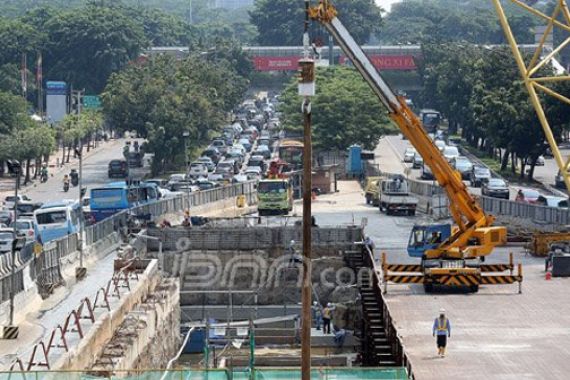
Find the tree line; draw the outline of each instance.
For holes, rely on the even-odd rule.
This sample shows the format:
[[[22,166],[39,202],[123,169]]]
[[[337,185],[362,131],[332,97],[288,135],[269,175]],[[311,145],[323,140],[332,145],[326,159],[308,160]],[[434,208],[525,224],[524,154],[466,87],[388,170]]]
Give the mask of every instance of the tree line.
[[[539,156],[544,154],[548,148],[544,134],[511,52],[506,47],[493,49],[469,44],[439,44],[423,46],[423,60],[420,65],[420,71],[424,80],[422,92],[417,100],[422,106],[439,109],[449,121],[450,133],[460,131],[462,136],[468,144],[485,152],[493,157],[498,157],[501,163],[501,170],[506,170],[510,164],[513,173],[519,168],[521,177],[525,177],[526,165],[530,165],[528,177],[532,179],[535,164]],[[556,138],[559,142],[570,128],[570,106],[552,97],[541,94],[541,100]],[[565,96],[570,96],[570,84],[566,82],[552,82],[546,86]],[[543,68],[541,74],[554,75],[551,68]],[[527,56],[527,63],[531,59]]]

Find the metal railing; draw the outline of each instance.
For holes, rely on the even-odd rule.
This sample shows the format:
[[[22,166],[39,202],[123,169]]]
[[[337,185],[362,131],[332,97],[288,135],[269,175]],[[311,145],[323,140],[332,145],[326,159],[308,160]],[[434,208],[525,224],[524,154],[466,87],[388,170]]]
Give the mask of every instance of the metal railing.
[[[27,243],[16,257],[16,264],[17,268],[13,279],[10,272],[13,264],[10,255],[0,255],[0,303],[9,299],[12,287],[15,287],[15,295],[25,290],[24,277],[24,270],[29,267],[31,280],[37,280],[40,289],[47,289],[60,283],[63,279],[61,272],[60,259],[65,257],[77,251],[79,242],[78,234],[72,234],[46,244],[41,255],[34,256],[34,242]],[[88,246],[96,243],[122,228],[127,226],[129,215],[150,215],[152,219],[170,213],[182,212],[189,205],[193,207],[204,205],[245,194],[248,203],[252,204],[257,200],[255,181],[243,183],[226,186],[220,188],[191,193],[189,199],[184,195],[175,198],[160,200],[154,203],[138,206],[118,213],[100,222],[85,228],[84,233],[85,244]]]
[[[514,217],[531,221],[538,224],[543,224],[558,225],[562,226],[570,224],[570,213],[568,209],[549,207],[538,205],[528,204],[501,199],[483,196],[479,198],[480,203],[486,212],[490,213],[497,216],[505,216]]]

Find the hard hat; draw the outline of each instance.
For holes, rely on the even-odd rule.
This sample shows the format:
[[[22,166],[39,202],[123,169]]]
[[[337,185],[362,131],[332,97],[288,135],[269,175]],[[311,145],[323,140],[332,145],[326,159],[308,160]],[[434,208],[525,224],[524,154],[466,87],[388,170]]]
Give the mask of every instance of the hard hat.
[[[440,309],[440,314],[445,314],[445,309],[443,308]]]
[[[296,244],[295,243],[295,240],[291,240],[290,243],[292,245]]]
[[[329,307],[333,305],[329,302],[330,303],[327,303],[328,308]]]
[[[314,305],[316,306],[317,305],[317,301],[314,301],[313,304]]]

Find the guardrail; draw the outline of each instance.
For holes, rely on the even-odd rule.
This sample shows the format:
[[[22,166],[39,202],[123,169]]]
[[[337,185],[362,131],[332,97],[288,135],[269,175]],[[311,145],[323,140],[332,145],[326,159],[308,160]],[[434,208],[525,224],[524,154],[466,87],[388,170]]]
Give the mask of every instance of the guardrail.
[[[16,263],[17,267],[13,279],[11,274],[12,262],[10,254],[0,255],[0,304],[10,298],[11,289],[15,288],[15,295],[25,290],[26,286],[24,282],[24,270],[29,267],[30,276],[32,281],[36,281],[42,295],[49,294],[50,289],[63,281],[63,277],[61,272],[60,259],[65,257],[78,250],[79,239],[77,234],[73,234],[46,244],[41,255],[34,256],[34,243],[29,243],[16,255]],[[93,245],[99,241],[126,226],[129,215],[143,215],[150,214],[152,219],[170,213],[180,212],[187,208],[199,206],[242,195],[246,196],[247,201],[251,204],[256,200],[256,187],[253,181],[192,193],[189,198],[185,195],[135,207],[116,214],[100,222],[85,228],[84,233],[84,241],[87,246]]]
[[[483,196],[479,198],[480,203],[486,212],[496,215],[515,217],[531,221],[538,224],[545,224],[562,226],[570,224],[570,211],[567,209],[557,208],[528,204],[501,199]]]

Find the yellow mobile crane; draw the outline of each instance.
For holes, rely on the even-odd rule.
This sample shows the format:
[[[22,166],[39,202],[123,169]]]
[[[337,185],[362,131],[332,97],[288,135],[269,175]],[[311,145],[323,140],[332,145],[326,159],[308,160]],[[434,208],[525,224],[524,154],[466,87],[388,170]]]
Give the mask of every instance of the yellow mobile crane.
[[[479,204],[469,193],[458,172],[453,169],[428,136],[419,119],[407,105],[404,98],[397,96],[374,67],[369,59],[337,17],[337,9],[327,0],[320,0],[318,5],[310,7],[309,0],[305,0],[309,18],[321,23],[337,41],[341,48],[386,108],[391,118],[423,158],[425,164],[429,166],[440,186],[444,188],[449,199],[451,215],[456,225],[439,225],[415,226],[412,231],[408,247],[408,254],[413,257],[422,257],[421,265],[388,265],[383,259],[384,281],[398,283],[423,283],[426,291],[431,291],[435,285],[466,287],[473,291],[477,291],[480,284],[502,284],[519,282],[519,291],[522,280],[522,268],[519,264],[518,275],[511,274],[514,268],[512,257],[509,264],[489,265],[481,264],[485,257],[494,251],[495,246],[506,244],[506,228],[502,226],[493,226],[494,217],[486,214]],[[501,274],[510,269],[510,275]]]

